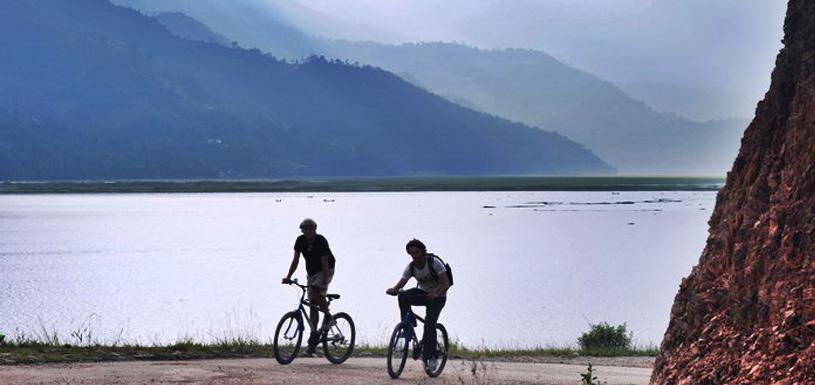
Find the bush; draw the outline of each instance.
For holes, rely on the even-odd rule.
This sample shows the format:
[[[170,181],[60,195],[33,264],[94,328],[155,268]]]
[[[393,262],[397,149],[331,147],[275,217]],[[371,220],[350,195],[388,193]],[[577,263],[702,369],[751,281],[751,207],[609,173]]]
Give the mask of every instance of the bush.
[[[604,322],[597,324],[591,324],[589,331],[584,333],[578,338],[578,342],[582,350],[586,351],[609,350],[629,350],[631,346],[632,334],[627,331],[627,327],[625,323],[617,326],[612,326]]]

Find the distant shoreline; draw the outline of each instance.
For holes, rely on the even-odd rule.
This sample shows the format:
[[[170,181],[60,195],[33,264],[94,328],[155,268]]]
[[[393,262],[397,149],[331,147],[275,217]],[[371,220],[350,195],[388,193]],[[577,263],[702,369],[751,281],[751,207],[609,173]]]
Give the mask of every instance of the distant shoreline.
[[[571,177],[496,176],[492,177],[402,177],[380,178],[321,178],[278,180],[187,180],[121,181],[70,181],[48,182],[0,182],[0,194],[75,194],[98,193],[238,193],[261,192],[399,192],[472,191],[718,191],[726,180],[722,177],[661,177],[655,176]]]

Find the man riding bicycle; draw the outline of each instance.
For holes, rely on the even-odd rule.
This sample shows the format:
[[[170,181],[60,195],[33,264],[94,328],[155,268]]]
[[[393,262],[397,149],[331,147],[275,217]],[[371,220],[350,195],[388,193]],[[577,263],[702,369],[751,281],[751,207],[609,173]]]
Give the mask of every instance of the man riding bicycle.
[[[438,366],[437,353],[436,325],[441,311],[446,303],[446,293],[450,285],[444,264],[432,254],[427,253],[426,246],[420,241],[414,238],[406,244],[406,250],[412,260],[404,270],[401,278],[395,286],[387,289],[385,294],[394,295],[399,294],[398,299],[401,317],[404,318],[411,306],[426,306],[426,312],[423,337],[423,351],[425,355],[427,368],[432,371]],[[418,281],[418,287],[398,293],[412,276]]]
[[[335,259],[330,249],[328,242],[324,236],[316,233],[317,225],[313,219],[307,218],[301,222],[300,227],[303,234],[297,237],[294,247],[294,255],[287,276],[283,278],[282,283],[291,283],[291,277],[297,269],[301,252],[306,262],[306,269],[308,276],[308,297],[311,304],[317,305],[319,309],[312,307],[309,313],[312,325],[319,325],[319,311],[325,312],[324,323],[331,319],[326,298],[328,287],[334,277]],[[312,328],[308,343],[306,353],[307,357],[313,355],[320,338],[318,330]]]

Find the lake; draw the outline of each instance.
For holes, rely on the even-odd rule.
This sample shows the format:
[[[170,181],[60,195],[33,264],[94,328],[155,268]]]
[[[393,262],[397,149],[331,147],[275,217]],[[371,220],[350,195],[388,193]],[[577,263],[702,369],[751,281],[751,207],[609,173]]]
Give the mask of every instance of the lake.
[[[337,259],[336,274],[330,291],[343,294],[332,308],[353,315],[361,342],[383,345],[398,317],[396,299],[383,293],[398,280],[409,259],[403,248],[408,239],[418,238],[453,267],[456,277],[441,318],[454,339],[469,347],[516,348],[569,345],[594,322],[626,323],[638,345],[658,344],[668,324],[670,308],[681,281],[697,262],[705,243],[716,192],[708,191],[602,192],[413,192],[4,195],[0,196],[0,333],[40,337],[57,334],[63,342],[78,343],[72,333],[101,342],[171,343],[186,338],[204,341],[241,337],[270,341],[280,315],[296,307],[299,290],[279,283],[288,268],[299,223],[305,217],[314,217]],[[296,275],[304,280],[304,262]]]

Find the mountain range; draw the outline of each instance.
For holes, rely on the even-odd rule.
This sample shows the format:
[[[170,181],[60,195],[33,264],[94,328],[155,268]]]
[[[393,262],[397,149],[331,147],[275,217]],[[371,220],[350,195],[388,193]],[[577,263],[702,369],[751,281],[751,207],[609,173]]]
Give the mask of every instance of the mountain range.
[[[731,165],[747,120],[738,118],[698,122],[670,113],[659,113],[644,103],[632,98],[615,85],[598,77],[570,66],[543,52],[525,49],[486,50],[455,43],[423,43],[392,45],[372,42],[357,42],[319,38],[300,31],[286,22],[279,5],[262,7],[250,1],[230,2],[229,12],[220,2],[175,0],[164,1],[144,0],[115,0],[149,13],[155,11],[171,31],[179,31],[175,22],[163,20],[161,11],[187,12],[211,28],[212,34],[221,34],[245,46],[256,47],[266,52],[293,60],[316,54],[377,66],[394,73],[411,83],[466,107],[562,134],[584,145],[623,173],[654,174],[723,174]]]
[[[275,178],[297,176],[565,174],[608,174],[615,170],[583,146],[557,134],[457,105],[382,69],[314,55],[296,63],[277,58],[270,53],[224,43],[229,40],[196,41],[174,35],[159,20],[103,0],[23,0],[8,2],[0,16],[0,45],[9,53],[0,64],[0,180],[215,178]]]

